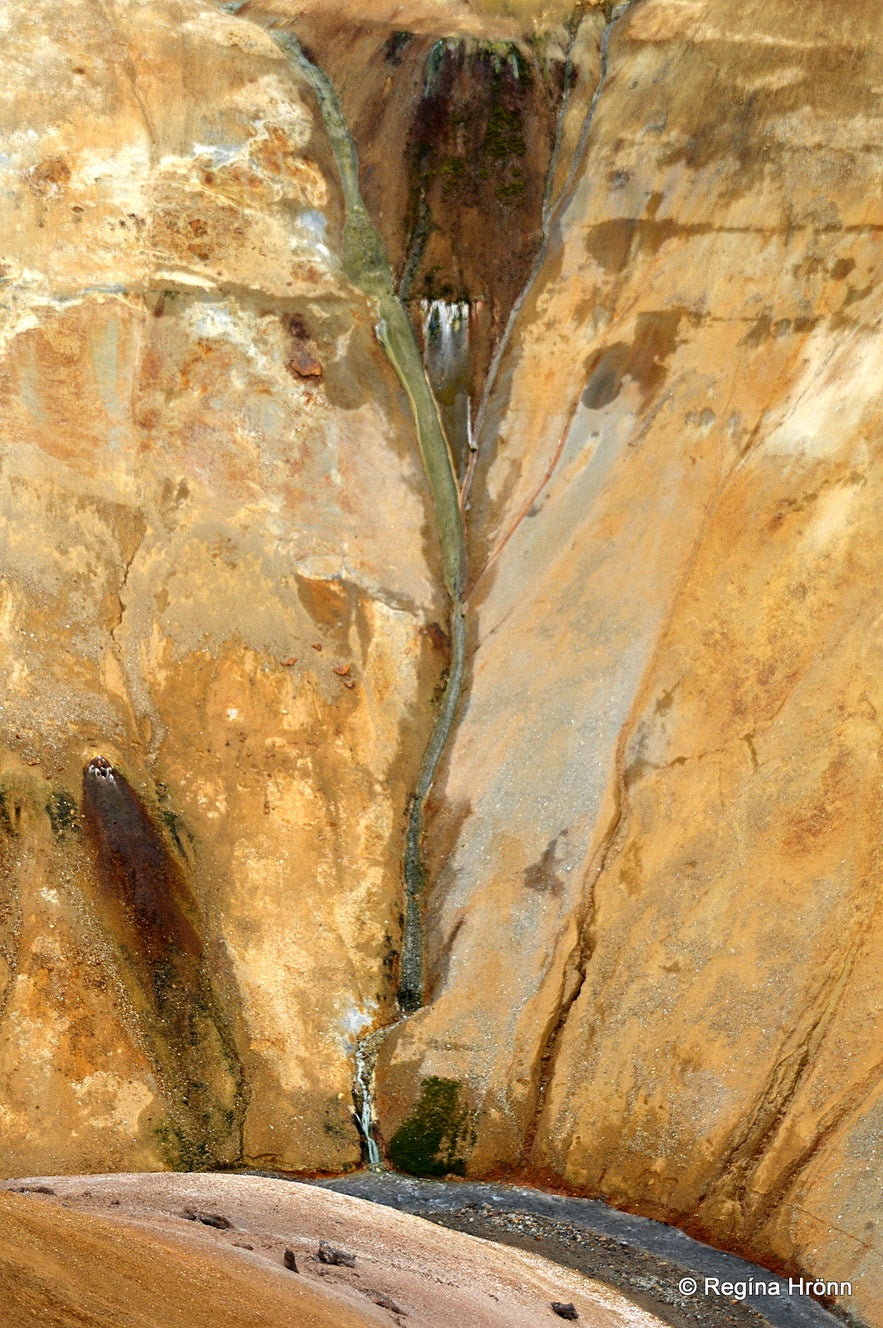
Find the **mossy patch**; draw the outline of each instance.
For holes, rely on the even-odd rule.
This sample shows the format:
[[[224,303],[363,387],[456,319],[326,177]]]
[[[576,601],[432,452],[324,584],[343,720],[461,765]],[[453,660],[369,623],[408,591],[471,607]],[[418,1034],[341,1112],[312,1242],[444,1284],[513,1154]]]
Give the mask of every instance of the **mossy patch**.
[[[493,98],[481,149],[484,155],[497,164],[513,157],[522,157],[526,151],[526,143],[522,123],[522,108],[506,104],[503,98],[502,80],[496,74],[493,85]]]
[[[0,833],[10,838],[18,834],[21,811],[20,804],[14,803],[12,815],[10,810],[7,791],[0,789]]]
[[[491,43],[449,39],[435,43],[426,59],[423,95],[413,124],[408,153],[409,198],[404,219],[408,257],[402,277],[402,294],[406,299],[415,280],[426,299],[450,299],[455,288],[468,288],[479,274],[487,278],[484,245],[494,251],[511,222],[513,209],[527,208],[536,198],[535,164],[528,143],[537,101],[529,58],[517,43]],[[445,271],[439,275],[428,254],[435,251],[444,256]],[[479,250],[474,250],[476,217],[481,216]],[[465,245],[472,244],[471,257],[466,258]],[[508,237],[502,245],[508,251]]]
[[[80,828],[79,811],[77,804],[72,796],[64,790],[59,790],[51,794],[45,809],[49,819],[54,836],[59,839],[63,839],[68,834],[78,832]]]
[[[465,1175],[466,1158],[461,1154],[473,1143],[472,1112],[462,1101],[462,1088],[459,1080],[430,1076],[421,1082],[419,1099],[411,1114],[391,1138],[387,1151],[390,1162],[399,1170],[423,1176]]]

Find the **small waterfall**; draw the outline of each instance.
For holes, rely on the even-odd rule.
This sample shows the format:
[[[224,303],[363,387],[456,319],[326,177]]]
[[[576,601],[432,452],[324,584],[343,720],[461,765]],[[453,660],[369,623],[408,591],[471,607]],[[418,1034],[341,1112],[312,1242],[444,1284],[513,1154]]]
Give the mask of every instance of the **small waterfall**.
[[[451,364],[453,358],[464,346],[468,349],[470,305],[465,301],[457,302],[423,299],[421,303],[422,326],[424,345],[424,356],[434,346],[438,347],[438,353],[442,366]]]
[[[471,364],[470,326],[473,309],[467,301],[425,300],[420,301],[420,311],[424,364],[439,410],[458,474],[462,479],[470,448],[471,413],[470,388]]]
[[[355,1048],[355,1071],[353,1087],[353,1097],[357,1124],[362,1141],[365,1161],[370,1170],[383,1170],[383,1160],[373,1133],[374,1125],[373,1082],[375,1064],[381,1038],[390,1030],[388,1026],[358,1039]]]
[[[356,1105],[356,1119],[365,1153],[365,1159],[371,1170],[383,1166],[376,1140],[372,1132],[374,1128],[374,1106],[372,1098],[372,1082],[374,1075],[374,1057],[364,1045],[368,1038],[361,1037],[356,1046],[356,1076],[353,1082],[353,1101]]]

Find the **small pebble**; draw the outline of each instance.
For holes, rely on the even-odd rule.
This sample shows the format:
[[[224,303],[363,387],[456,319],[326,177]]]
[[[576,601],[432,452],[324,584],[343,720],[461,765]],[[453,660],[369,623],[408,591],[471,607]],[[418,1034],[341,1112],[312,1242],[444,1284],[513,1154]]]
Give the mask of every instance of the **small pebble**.
[[[220,1230],[231,1230],[233,1225],[224,1215],[209,1213],[191,1209],[185,1209],[182,1215],[185,1219],[191,1221],[198,1222],[202,1224]]]
[[[354,1267],[357,1259],[354,1255],[330,1246],[327,1242],[321,1241],[317,1252],[320,1262],[331,1265]]]
[[[390,1297],[384,1293],[376,1290],[365,1289],[363,1293],[377,1305],[394,1313],[401,1314],[403,1312],[396,1302]]]
[[[569,1320],[576,1320],[580,1317],[573,1303],[551,1302],[551,1307],[555,1314],[564,1319]]]
[[[296,1273],[299,1272],[294,1251],[290,1249],[286,1249],[283,1256],[283,1263],[286,1269]]]

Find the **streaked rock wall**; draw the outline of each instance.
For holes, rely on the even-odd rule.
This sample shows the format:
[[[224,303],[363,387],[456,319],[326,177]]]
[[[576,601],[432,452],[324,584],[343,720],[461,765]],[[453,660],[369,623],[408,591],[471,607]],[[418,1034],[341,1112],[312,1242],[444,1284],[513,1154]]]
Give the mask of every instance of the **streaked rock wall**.
[[[433,524],[406,402],[373,336],[373,309],[342,277],[338,259],[341,208],[333,164],[313,107],[281,52],[261,30],[200,3],[13,6],[4,40],[12,72],[3,85],[2,483],[0,537],[3,607],[2,809],[4,877],[0,1091],[5,1169],[203,1164],[245,1156],[273,1165],[338,1168],[360,1159],[351,1098],[354,1039],[385,1013],[398,927],[402,820],[430,721],[428,703],[445,656],[429,626],[443,613]],[[197,1067],[154,960],[141,963],[134,904],[114,921],[101,904],[109,891],[97,837],[79,817],[82,770],[99,754],[134,788],[186,887],[202,951],[188,960],[223,1027]],[[134,872],[144,843],[123,829],[119,880]],[[211,1109],[183,1101],[200,1076],[216,1087]]]
[[[373,336],[374,310],[340,273],[341,202],[332,159],[311,101],[261,24],[301,25],[330,70],[347,65],[345,21],[357,29],[345,98],[367,166],[364,190],[400,271],[424,56],[435,39],[549,43],[551,97],[571,38],[572,76],[558,143],[544,249],[516,309],[485,395],[469,492],[471,664],[459,724],[427,820],[428,1007],[390,1030],[377,1060],[377,1120],[390,1155],[421,1169],[516,1175],[603,1196],[785,1269],[855,1282],[854,1311],[881,1323],[878,823],[880,743],[880,265],[883,47],[876,4],[636,0],[602,36],[609,5],[570,17],[427,4],[414,11],[411,53],[397,65],[385,46],[406,21],[399,11],[255,3],[238,19],[192,0],[90,5],[10,7],[3,109],[0,551],[3,635],[0,963],[2,1158],[10,1173],[226,1163],[335,1171],[359,1162],[351,1096],[358,1034],[393,1021],[403,822],[446,657],[438,546],[405,399]],[[83,768],[101,755],[130,792],[99,815],[80,815]]]
[[[520,310],[487,408],[472,501],[474,652],[469,693],[429,832],[436,880],[427,908],[435,985],[429,1006],[394,1032],[381,1057],[381,1116],[388,1139],[415,1118],[428,1082],[455,1083],[459,1164],[479,1175],[509,1169],[596,1194],[765,1258],[854,1278],[864,1313],[879,1316],[879,1098],[880,924],[878,874],[881,681],[879,508],[881,123],[876,94],[883,66],[876,6],[774,5],[645,0],[623,17],[611,37],[608,72],[569,198],[553,218],[544,263]]]

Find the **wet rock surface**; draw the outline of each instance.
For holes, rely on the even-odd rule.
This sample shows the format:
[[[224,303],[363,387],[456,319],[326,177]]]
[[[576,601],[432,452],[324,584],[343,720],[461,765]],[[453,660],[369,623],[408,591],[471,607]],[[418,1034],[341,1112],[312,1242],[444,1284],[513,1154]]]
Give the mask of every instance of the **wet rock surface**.
[[[464,1182],[421,1181],[388,1174],[366,1173],[317,1184],[420,1216],[446,1227],[536,1253],[617,1289],[674,1328],[761,1328],[835,1328],[849,1318],[803,1294],[791,1293],[789,1279],[687,1238],[682,1232],[608,1207],[600,1202],[551,1194],[520,1187]],[[686,1274],[704,1288],[706,1278],[746,1284],[741,1297],[684,1293],[681,1284]],[[754,1294],[749,1284],[776,1282],[777,1294]]]

